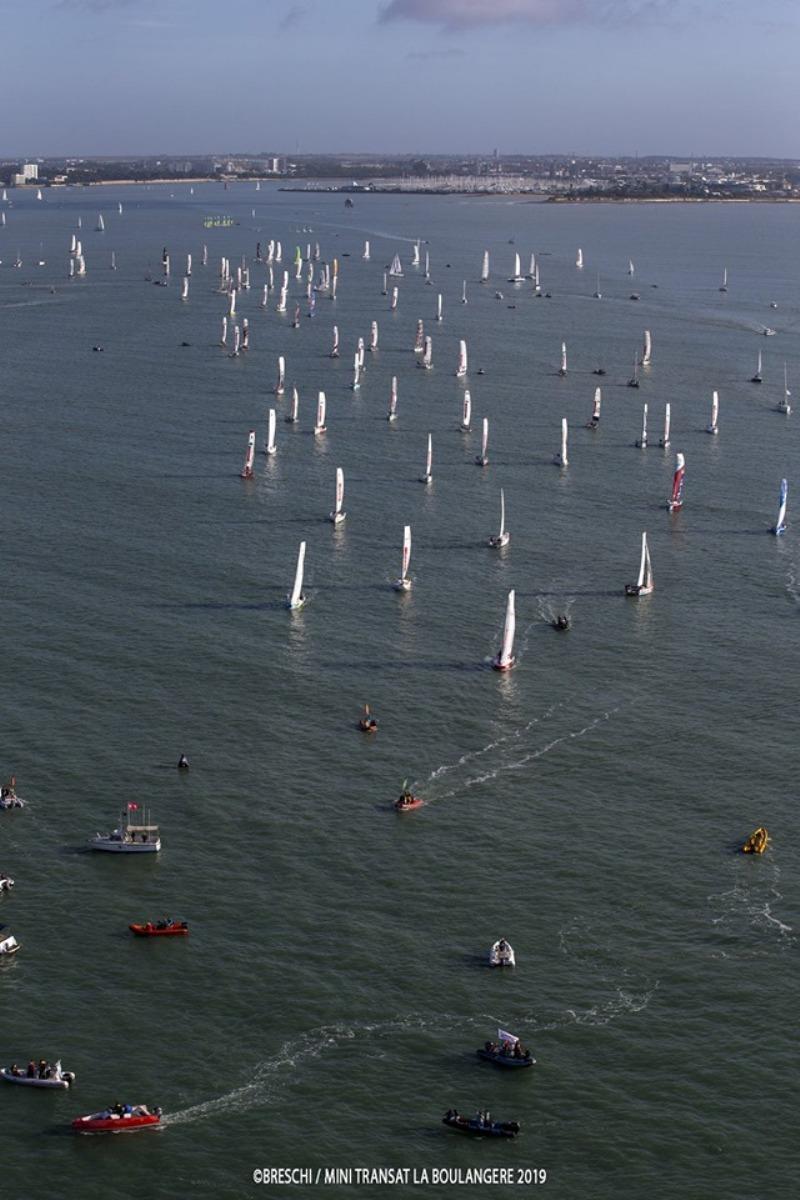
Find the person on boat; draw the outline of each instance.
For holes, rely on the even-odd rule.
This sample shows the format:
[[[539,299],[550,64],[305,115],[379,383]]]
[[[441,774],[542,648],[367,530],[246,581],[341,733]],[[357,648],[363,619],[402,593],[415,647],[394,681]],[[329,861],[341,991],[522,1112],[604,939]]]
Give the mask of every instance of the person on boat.
[[[185,754],[181,754],[176,767],[180,770],[189,770],[189,763],[188,759]]]
[[[10,1071],[11,1075],[15,1077],[20,1077],[23,1073],[16,1063],[11,1065]]]
[[[35,1078],[36,1074],[36,1067],[34,1061],[30,1060],[27,1067],[27,1078]]]
[[[112,1106],[111,1112],[115,1115],[119,1116],[123,1115],[123,1106],[119,1101]]]
[[[48,1066],[46,1060],[42,1059],[39,1061],[38,1072],[38,1078],[43,1079],[47,1078],[47,1074]]]

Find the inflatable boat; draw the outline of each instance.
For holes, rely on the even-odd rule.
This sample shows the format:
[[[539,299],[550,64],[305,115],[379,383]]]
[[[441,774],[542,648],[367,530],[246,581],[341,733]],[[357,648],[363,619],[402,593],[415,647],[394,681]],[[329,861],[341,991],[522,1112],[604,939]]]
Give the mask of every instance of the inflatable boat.
[[[441,1121],[448,1127],[476,1137],[513,1138],[520,1132],[520,1124],[515,1121],[500,1122],[491,1120],[487,1121],[479,1116],[471,1119],[462,1116],[456,1112],[446,1114]]]
[[[155,1108],[152,1112],[144,1105],[136,1106],[114,1106],[124,1110],[120,1113],[110,1108],[100,1112],[78,1117],[72,1121],[72,1129],[78,1133],[116,1133],[136,1130],[158,1125],[161,1119],[161,1108]]]

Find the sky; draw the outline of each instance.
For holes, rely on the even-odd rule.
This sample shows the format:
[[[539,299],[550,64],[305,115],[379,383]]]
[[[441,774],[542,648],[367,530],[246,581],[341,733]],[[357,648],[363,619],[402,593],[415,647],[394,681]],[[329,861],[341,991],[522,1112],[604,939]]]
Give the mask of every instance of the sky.
[[[3,64],[0,82],[0,156],[183,155],[230,152],[329,153],[500,154],[800,156],[800,0],[0,0]]]

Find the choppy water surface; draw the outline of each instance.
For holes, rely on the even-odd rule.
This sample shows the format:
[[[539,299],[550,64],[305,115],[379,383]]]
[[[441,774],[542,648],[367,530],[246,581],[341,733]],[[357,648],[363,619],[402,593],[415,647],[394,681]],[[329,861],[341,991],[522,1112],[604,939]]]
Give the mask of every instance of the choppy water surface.
[[[1,867],[18,881],[0,909],[24,948],[0,973],[3,1062],[58,1055],[79,1077],[71,1095],[3,1089],[4,1184],[15,1197],[45,1184],[70,1197],[154,1196],[247,1196],[254,1166],[546,1167],[546,1194],[561,1197],[792,1197],[798,1166],[794,1128],[797,921],[794,697],[798,670],[797,413],[778,415],[785,363],[800,406],[797,210],[790,206],[556,206],[496,199],[359,196],[350,212],[339,198],[210,185],[12,194],[0,243],[4,703],[2,772],[15,772],[27,809],[0,815]],[[234,360],[217,344],[226,302],[216,289],[219,256],[238,262],[272,237],[340,259],[339,295],[292,330],[295,280],[286,316],[259,307],[264,269],[251,261],[252,289],[237,299],[251,326],[251,350]],[[91,856],[80,848],[130,800],[150,807],[164,838],[158,861]],[[162,1104],[167,1128],[132,1139],[60,1136],[71,1118],[119,1099]],[[450,1105],[520,1120],[524,1132],[513,1145],[461,1140],[438,1124]],[[499,1024],[523,1036],[539,1060],[535,1072],[510,1077],[473,1057]],[[517,669],[506,677],[490,671],[509,587],[517,596]],[[186,942],[136,942],[126,924],[167,913],[191,922]],[[263,445],[269,406],[278,407],[278,454],[258,457],[254,482],[238,479],[249,428]],[[649,531],[657,591],[637,603],[621,593],[637,570],[641,530]],[[507,283],[515,251],[539,253],[544,299]],[[300,540],[307,540],[307,608],[291,615],[283,606]],[[468,340],[474,432],[458,431],[464,384],[454,378],[459,337]],[[350,389],[352,352],[375,318],[381,334],[359,393]],[[279,353],[300,392],[300,424],[284,424],[289,398],[271,396]],[[500,934],[513,941],[520,965],[510,976],[485,969],[486,948]],[[664,509],[677,449],[687,456],[686,507],[671,517]],[[399,251],[406,266],[396,313],[381,294],[383,267]],[[412,592],[393,593],[405,523],[413,527]],[[88,277],[67,282],[68,243],[80,215]],[[434,370],[416,370],[412,341],[418,316],[433,336]],[[790,526],[783,540],[769,537],[782,475],[790,482]],[[736,855],[736,844],[763,822],[774,842],[762,860]],[[655,351],[638,392],[624,387],[646,327]],[[328,521],[337,465],[345,468],[347,521],[335,531]],[[401,818],[389,808],[406,777],[429,803]],[[512,542],[501,554],[488,549],[504,487]],[[414,237],[428,239],[433,286],[409,265]],[[563,415],[570,420],[570,467],[553,467]],[[318,388],[328,393],[328,434],[311,434]],[[490,416],[489,468],[474,466],[482,416]],[[375,740],[353,728],[364,701],[381,720]],[[720,437],[705,434],[713,388],[721,393]],[[434,484],[420,485],[428,431],[434,435]],[[604,387],[600,430],[585,430],[597,382]],[[656,449],[666,401],[672,404],[672,448]],[[178,300],[185,253],[195,258],[188,302]],[[171,252],[172,286],[152,287],[159,275],[162,246]],[[385,421],[392,374],[399,382],[398,421]],[[648,403],[652,448],[633,448]],[[230,212],[237,226],[204,230],[204,216]],[[492,281],[477,284],[483,248],[492,254]],[[341,328],[342,358],[328,359],[333,321]],[[568,343],[569,375],[556,376],[562,338]],[[563,610],[573,619],[566,636],[548,625]],[[185,778],[173,766],[183,750],[193,765]],[[748,383],[762,350],[765,383]],[[429,1195],[483,1194],[446,1186]]]

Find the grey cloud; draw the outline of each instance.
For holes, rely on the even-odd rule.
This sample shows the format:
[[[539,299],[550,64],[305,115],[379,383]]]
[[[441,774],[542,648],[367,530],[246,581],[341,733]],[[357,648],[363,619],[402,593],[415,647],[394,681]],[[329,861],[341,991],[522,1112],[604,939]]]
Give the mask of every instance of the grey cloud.
[[[576,24],[615,24],[634,19],[660,19],[672,15],[681,2],[677,0],[390,0],[381,11],[381,21],[408,20],[434,24],[449,30],[461,30],[482,26],[519,23],[542,27]]]

